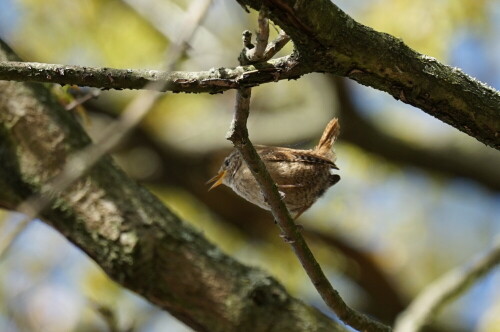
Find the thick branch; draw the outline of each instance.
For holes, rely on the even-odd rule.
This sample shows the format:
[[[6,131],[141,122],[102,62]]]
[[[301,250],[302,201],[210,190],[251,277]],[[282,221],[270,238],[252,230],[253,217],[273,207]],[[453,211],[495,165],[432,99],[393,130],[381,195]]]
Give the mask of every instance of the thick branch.
[[[78,180],[68,190],[53,195],[53,204],[42,214],[42,218],[88,254],[114,280],[168,311],[196,330],[202,331],[342,331],[346,329],[319,312],[288,295],[280,284],[261,271],[244,266],[224,254],[171,212],[156,198],[121,172],[109,158],[104,158],[86,175]],[[91,142],[69,111],[65,111],[43,86],[0,81],[0,205],[12,208],[39,191],[48,180],[60,172],[68,156]],[[5,49],[0,54],[2,60],[13,58]]]
[[[329,0],[298,1],[294,0],[237,0],[240,4],[247,5],[257,10],[264,4],[268,9],[270,17],[291,37],[299,53],[299,59],[315,71],[322,71],[348,77],[368,86],[387,92],[397,99],[417,107],[486,144],[500,150],[500,92],[466,75],[458,69],[447,66],[434,59],[414,51],[398,39],[390,35],[378,32],[353,20]]]
[[[222,164],[222,159],[215,156],[226,156],[229,152],[226,148],[216,152],[208,152],[201,154],[184,153],[176,149],[172,149],[166,144],[158,144],[162,140],[152,132],[138,128],[128,140],[115,151],[119,156],[123,151],[139,148],[154,151],[161,161],[161,165],[154,174],[146,178],[140,178],[141,183],[170,185],[179,186],[187,190],[225,222],[239,229],[250,239],[256,239],[276,243],[274,225],[271,221],[269,213],[242,199],[236,195],[228,187],[220,186],[217,190],[207,191],[204,182],[216,171],[213,166]],[[363,311],[384,322],[393,322],[397,314],[406,307],[405,303],[397,288],[376,262],[370,253],[366,252],[352,244],[348,240],[332,234],[324,234],[307,228],[302,231],[308,242],[315,245],[322,244],[346,258],[352,267],[342,271],[368,295],[363,298]],[[91,109],[86,105],[88,111],[115,117],[115,113],[108,108],[102,108],[93,103]],[[382,298],[384,305],[379,305]],[[303,224],[309,224],[308,219]]]
[[[343,12],[329,0],[314,0],[303,2],[292,0],[236,0],[240,4],[250,6],[258,10],[264,5],[269,11],[269,16],[291,36],[298,51],[299,61],[295,58],[284,58],[269,62],[263,67],[249,67],[229,69],[215,69],[211,71],[196,73],[167,73],[163,72],[104,69],[93,69],[86,67],[33,64],[29,68],[17,63],[13,68],[6,64],[0,64],[0,79],[85,85],[103,88],[134,89],[143,88],[147,82],[158,80],[169,83],[166,90],[177,92],[201,92],[218,93],[226,90],[252,86],[282,79],[295,78],[309,72],[328,72],[351,78],[361,83],[389,93],[397,99],[417,107],[492,147],[500,150],[500,93],[455,68],[442,64],[435,59],[421,54],[411,49],[400,40],[388,34],[377,32],[355,21]]]
[[[36,217],[50,205],[53,194],[65,191],[86,173],[99,161],[121,142],[126,135],[136,126],[152,107],[159,97],[159,94],[152,91],[146,91],[135,98],[127,105],[119,119],[103,131],[95,144],[91,144],[70,156],[66,161],[64,166],[58,174],[44,184],[40,191],[41,193],[32,196],[15,208],[20,212],[25,214],[25,218],[18,226],[15,232],[11,234],[11,243],[29,222]],[[184,53],[189,41],[205,16],[212,0],[199,0],[191,5],[188,10],[189,22],[185,24],[174,42],[169,49],[166,67],[168,71],[173,71],[180,57]],[[151,82],[144,89],[161,89],[162,82]],[[7,241],[5,246],[0,248],[0,259],[8,250],[11,245]]]
[[[392,162],[419,167],[423,169],[443,174],[450,177],[463,177],[477,182],[486,187],[496,191],[500,191],[500,155],[493,153],[489,154],[479,151],[462,151],[454,147],[442,146],[438,145],[425,147],[409,143],[385,132],[360,114],[354,103],[345,79],[337,78],[331,81],[339,103],[339,114],[342,121],[342,139],[358,146],[368,152],[376,154]]]
[[[182,72],[176,71],[172,72],[153,70],[143,70],[100,68],[81,66],[75,66],[26,62],[10,62],[4,61],[0,62],[0,80],[24,81],[79,85],[107,89],[144,89],[148,83],[159,82],[155,87],[162,87],[162,91],[197,93],[205,92],[216,93],[245,86],[254,86],[265,83],[286,79],[297,78],[311,71],[296,62],[290,55],[267,62],[265,64],[242,66],[231,68],[220,68],[199,72]]]

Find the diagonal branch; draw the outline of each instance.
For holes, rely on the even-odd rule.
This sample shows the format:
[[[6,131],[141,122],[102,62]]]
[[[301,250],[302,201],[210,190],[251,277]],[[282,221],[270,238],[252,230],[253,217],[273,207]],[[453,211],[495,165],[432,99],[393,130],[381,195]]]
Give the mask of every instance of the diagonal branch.
[[[58,174],[44,184],[39,193],[33,195],[21,203],[16,210],[25,214],[25,218],[18,225],[6,241],[0,244],[0,259],[6,254],[15,239],[31,221],[37,216],[51,203],[53,195],[63,192],[88,171],[104,156],[122,141],[132,129],[138,125],[141,120],[148,112],[160,96],[152,91],[145,91],[128,104],[120,118],[102,132],[95,144],[91,144],[70,156]],[[189,41],[207,13],[211,0],[200,0],[189,7],[190,20],[182,30],[180,35],[169,51],[169,55],[166,65],[167,70],[172,70],[183,53]],[[153,82],[148,84],[152,90],[161,89],[162,82]]]
[[[220,165],[221,161],[217,156],[228,155],[228,149],[223,149],[216,152],[208,152],[201,154],[187,154],[171,148],[164,144],[159,144],[160,139],[155,133],[139,127],[135,130],[133,135],[116,153],[137,148],[147,148],[154,152],[160,159],[161,166],[152,176],[137,178],[144,184],[158,184],[179,186],[191,193],[211,211],[221,218],[221,222],[226,223],[242,231],[249,240],[254,239],[276,243],[273,230],[274,224],[270,222],[270,216],[268,212],[240,198],[227,188],[208,192],[203,182],[213,171],[212,166]],[[369,251],[365,251],[341,236],[317,231],[306,227],[302,232],[314,252],[314,246],[321,245],[344,257],[349,263],[350,267],[342,271],[346,276],[360,287],[367,296],[363,297],[363,311],[384,322],[393,322],[397,314],[406,307],[406,301],[390,278],[373,258]],[[94,103],[86,106],[88,111],[115,117],[115,113],[107,108],[102,108]],[[385,305],[379,305],[382,298]],[[286,249],[279,245],[279,250]],[[310,224],[307,219],[304,224]]]
[[[41,216],[46,223],[52,226],[93,259],[113,280],[169,312],[196,331],[227,332],[237,331],[246,332],[254,331],[347,332],[346,328],[317,310],[290,296],[276,280],[260,270],[243,265],[225,254],[167,208],[157,198],[124,174],[109,157],[105,157],[64,192],[56,193],[54,200]],[[0,206],[13,209],[28,197],[38,192],[53,175],[58,173],[71,154],[90,144],[90,139],[74,117],[62,108],[45,87],[35,84],[0,81]],[[0,58],[6,58],[9,52],[0,42]]]
[[[257,181],[261,190],[282,233],[283,238],[290,244],[295,253],[314,286],[327,305],[335,312],[342,321],[351,326],[362,331],[390,331],[390,328],[350,308],[331,285],[314,256],[301,233],[301,228],[296,225],[282,200],[275,183],[255,149],[248,136],[247,123],[250,107],[251,88],[242,88],[237,91],[235,110],[231,128],[226,137],[233,142],[234,146],[238,150]],[[245,47],[241,54],[245,54],[248,44],[248,34],[244,33],[244,41]],[[245,58],[240,55],[240,60]],[[258,54],[254,57],[259,58]]]
[[[394,332],[415,332],[420,331],[425,324],[443,308],[443,306],[464,292],[477,281],[500,264],[500,237],[497,237],[497,241],[491,249],[480,257],[476,258],[465,265],[452,270],[447,273],[426,288],[399,317],[396,322]]]
[[[378,32],[355,21],[329,0],[311,0],[307,1],[285,0],[236,0],[241,4],[259,10],[263,4],[268,8],[270,18],[275,22],[291,37],[298,52],[300,62],[319,72],[326,72],[348,77],[362,84],[387,92],[397,99],[417,107],[431,115],[494,148],[500,149],[500,92],[467,75],[460,70],[443,64],[435,59],[414,51],[400,40],[388,34]]]
[[[302,235],[299,227],[295,224],[281,198],[275,184],[266,168],[249,139],[246,124],[248,116],[251,88],[238,89],[234,119],[228,137],[239,151],[258,182],[274,217],[286,241],[290,244],[313,284],[325,302],[338,316],[344,322],[357,329],[369,331],[391,331],[389,328],[348,307],[337,292],[329,282]]]

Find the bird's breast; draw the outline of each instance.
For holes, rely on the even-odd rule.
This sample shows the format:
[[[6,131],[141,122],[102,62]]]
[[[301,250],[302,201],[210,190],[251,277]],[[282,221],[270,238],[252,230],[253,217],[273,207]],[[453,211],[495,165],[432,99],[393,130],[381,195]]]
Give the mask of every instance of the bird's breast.
[[[335,168],[328,164],[305,164],[276,162],[265,162],[271,176],[278,186],[278,190],[282,193],[283,199],[288,208],[292,213],[300,211],[310,206],[331,186],[338,181],[338,175],[334,175]],[[232,179],[228,185],[239,195],[248,201],[265,209],[270,209],[255,179],[246,165],[243,164],[238,172],[234,174]]]

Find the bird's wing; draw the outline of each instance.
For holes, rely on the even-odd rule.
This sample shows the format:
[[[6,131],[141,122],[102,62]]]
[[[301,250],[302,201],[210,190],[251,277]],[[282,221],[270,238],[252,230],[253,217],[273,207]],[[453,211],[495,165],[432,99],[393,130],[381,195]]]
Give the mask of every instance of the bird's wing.
[[[269,162],[278,162],[282,161],[293,162],[299,162],[313,164],[326,164],[331,166],[336,169],[338,168],[333,161],[314,152],[314,150],[300,150],[287,148],[277,147],[260,146],[256,146],[256,150],[264,161]]]

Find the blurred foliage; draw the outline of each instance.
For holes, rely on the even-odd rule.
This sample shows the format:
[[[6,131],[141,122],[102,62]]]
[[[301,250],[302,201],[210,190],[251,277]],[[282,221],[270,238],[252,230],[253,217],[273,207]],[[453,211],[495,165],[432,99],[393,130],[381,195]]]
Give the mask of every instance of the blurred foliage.
[[[316,136],[321,131],[335,109],[335,100],[327,97],[329,93],[326,79],[319,75],[310,75],[300,80],[284,82],[263,87],[258,87],[253,90],[252,115],[248,124],[252,139],[259,144],[282,144]],[[151,112],[145,122],[145,128],[152,131],[155,137],[159,137],[173,147],[194,153],[203,153],[223,147],[229,147],[230,143],[224,138],[224,133],[228,130],[232,115],[234,100],[234,92],[228,92],[221,96],[195,95],[188,98],[184,95],[168,95],[159,102]],[[276,131],[276,121],[282,125],[280,131]],[[296,126],[305,122],[308,126]],[[301,89],[302,93],[292,93]]]
[[[465,179],[448,179],[408,166],[399,166],[341,141],[336,148],[342,181],[327,193],[300,221],[305,227],[341,237],[357,248],[369,253],[408,299],[446,270],[464,262],[488,245],[500,230],[500,197]],[[19,238],[7,259],[0,263],[0,331],[105,331],[109,329],[96,310],[96,303],[113,309],[122,329],[133,328],[138,331],[188,331],[186,327],[108,280],[100,269],[48,227],[36,222]],[[3,5],[17,15],[5,38],[25,60],[45,62],[126,68],[161,68],[171,37],[160,33],[147,16],[138,14],[131,5],[119,0],[63,1],[8,0]],[[349,1],[334,1],[350,15],[364,24],[400,37],[414,49],[447,62],[453,51],[460,31],[474,31],[474,37],[491,44],[491,36],[499,35],[491,21],[500,19],[499,1],[468,0],[411,1],[407,0]],[[321,75],[309,75],[299,80],[268,85],[254,89],[249,127],[252,140],[264,144],[312,145],[328,120],[337,113],[338,104],[327,79]],[[220,219],[186,189],[155,183],[149,187],[185,220],[191,222],[212,241],[243,262],[266,269],[284,283],[291,292],[321,307],[321,302],[288,247],[279,237],[277,231],[266,238],[256,239]],[[224,138],[232,116],[234,92],[221,95],[166,95],[141,125],[158,144],[188,155],[205,155],[229,145]],[[472,139],[378,91],[353,85],[355,102],[367,118],[411,144],[459,146],[465,150],[487,150]],[[256,14],[246,15],[234,1],[216,0],[201,30],[196,33],[180,69],[190,71],[237,65],[242,29],[256,29]],[[500,325],[500,274],[491,275],[446,312],[441,322],[481,332],[497,332]],[[315,243],[314,249],[325,269],[348,302],[362,306],[364,292],[343,273],[356,267],[342,253],[323,244]],[[135,148],[119,153],[117,159],[132,176],[142,180],[161,169],[161,160],[149,147]],[[105,91],[96,102],[107,113],[117,115],[135,91]],[[182,17],[161,9],[166,3],[182,13],[190,1],[143,0],[142,5],[155,5],[172,31],[182,25]],[[89,132],[97,132],[110,121],[94,115],[89,126]],[[11,226],[16,216],[8,215],[2,225],[2,230]],[[493,66],[500,67],[500,54],[495,53]]]
[[[21,56],[43,62],[62,62],[68,64],[93,65],[117,67],[126,67],[132,64],[141,68],[150,68],[162,63],[162,55],[166,46],[165,39],[143,19],[119,0],[98,0],[76,1],[53,0],[42,3],[35,0],[19,0],[17,4],[20,8],[23,22],[15,35],[17,50]]]
[[[422,53],[444,60],[449,56],[449,44],[457,30],[464,28],[483,29],[487,28],[490,23],[487,17],[489,7],[495,2],[491,0],[438,0],[431,3],[424,1],[400,0],[380,0],[376,1],[363,1],[364,7],[359,14],[363,23],[377,30],[392,34],[400,38],[411,47]]]

